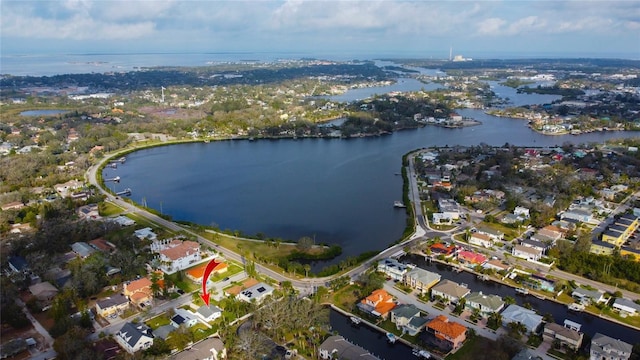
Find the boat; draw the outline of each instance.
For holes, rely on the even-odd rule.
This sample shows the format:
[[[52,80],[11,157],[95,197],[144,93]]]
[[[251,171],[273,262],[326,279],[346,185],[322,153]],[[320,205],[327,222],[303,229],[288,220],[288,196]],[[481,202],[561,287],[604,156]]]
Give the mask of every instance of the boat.
[[[361,319],[355,316],[351,316],[350,319],[353,324],[358,325],[361,323]]]
[[[395,201],[393,205],[396,208],[406,208],[406,205],[400,201]]]
[[[568,310],[573,311],[583,311],[585,308],[585,306],[581,304],[576,303],[572,303],[568,305],[567,306]]]
[[[485,274],[481,274],[480,276],[480,274],[477,276],[479,280],[486,281],[490,280],[489,279],[489,276]]]
[[[515,291],[518,293],[525,295],[529,294],[529,293],[528,289],[521,287],[517,287],[519,288],[515,288]]]
[[[425,350],[421,350],[414,348],[412,352],[413,354],[414,355],[422,359],[429,359],[431,358],[431,354],[427,351]]]
[[[397,339],[395,335],[389,332],[387,332],[386,335],[389,342],[390,343],[395,343]]]

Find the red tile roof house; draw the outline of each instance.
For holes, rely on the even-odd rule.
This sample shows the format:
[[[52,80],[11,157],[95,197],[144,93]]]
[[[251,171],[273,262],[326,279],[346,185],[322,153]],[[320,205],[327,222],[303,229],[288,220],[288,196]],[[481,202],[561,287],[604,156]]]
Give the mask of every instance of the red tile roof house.
[[[160,268],[167,274],[171,274],[185,269],[202,260],[199,243],[192,241],[184,241],[174,240],[164,246],[164,248],[159,251]]]
[[[124,295],[128,297],[133,304],[139,307],[143,307],[151,304],[153,297],[153,292],[151,289],[152,284],[151,280],[145,277],[140,279],[136,280],[124,285]]]
[[[456,247],[452,245],[451,246],[447,246],[441,243],[436,243],[432,245],[429,248],[433,254],[438,255],[443,255],[446,257],[452,256],[455,253]]]
[[[445,315],[439,315],[426,325],[427,331],[435,336],[437,340],[446,344],[452,349],[458,349],[466,339],[466,332],[467,328],[463,325],[456,322],[452,322]]]
[[[392,309],[396,307],[393,297],[389,294],[383,289],[377,289],[372,292],[372,294],[363,299],[356,305],[363,311],[369,313],[375,316],[381,317],[385,320],[387,318],[389,313]]]
[[[480,265],[486,262],[488,260],[487,259],[484,255],[469,251],[460,251],[458,254],[458,260],[462,262],[474,265]]]

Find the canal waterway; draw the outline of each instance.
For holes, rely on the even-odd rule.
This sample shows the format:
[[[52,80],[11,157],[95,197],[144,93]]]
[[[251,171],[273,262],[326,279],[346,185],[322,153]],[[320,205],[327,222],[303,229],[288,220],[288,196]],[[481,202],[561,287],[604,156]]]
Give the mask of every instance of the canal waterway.
[[[455,272],[452,267],[441,263],[425,261],[424,257],[413,255],[408,255],[401,258],[402,262],[412,263],[424,269],[440,274],[443,280],[447,279],[459,283],[465,283],[472,292],[482,291],[482,293],[499,295],[503,298],[509,296],[515,299],[517,304],[522,306],[526,303],[530,304],[540,315],[551,314],[557,323],[562,324],[567,319],[582,324],[581,331],[592,337],[597,332],[634,344],[640,342],[640,331],[599,317],[586,312],[578,312],[568,311],[566,306],[549,300],[543,300],[531,295],[524,295],[517,293],[514,288],[492,281],[485,281],[478,279],[476,275],[465,271]]]
[[[330,323],[332,330],[336,331],[342,336],[352,343],[365,349],[375,356],[383,360],[404,359],[418,359],[412,352],[412,348],[397,340],[393,345],[389,343],[385,334],[370,327],[362,323],[358,325],[354,325],[347,316],[343,315],[332,309],[330,312]]]

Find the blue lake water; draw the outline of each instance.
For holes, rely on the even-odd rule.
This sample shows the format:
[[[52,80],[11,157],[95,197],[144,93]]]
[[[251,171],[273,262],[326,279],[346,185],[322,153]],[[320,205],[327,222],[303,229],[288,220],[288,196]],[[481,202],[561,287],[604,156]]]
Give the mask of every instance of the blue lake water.
[[[65,110],[46,109],[42,109],[44,110],[32,110],[24,111],[19,114],[22,116],[49,116],[63,114],[69,112]]]

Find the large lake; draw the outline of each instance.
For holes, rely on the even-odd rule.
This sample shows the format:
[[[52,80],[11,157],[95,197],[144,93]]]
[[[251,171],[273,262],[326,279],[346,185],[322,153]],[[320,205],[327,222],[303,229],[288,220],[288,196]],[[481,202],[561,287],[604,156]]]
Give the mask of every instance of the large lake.
[[[183,144],[142,150],[128,155],[127,163],[115,169],[105,168],[105,177],[121,176],[120,184],[107,183],[115,190],[131,187],[133,200],[159,210],[177,220],[185,220],[206,225],[216,224],[222,229],[236,229],[248,234],[264,233],[268,236],[294,240],[304,236],[315,237],[317,242],[341,244],[344,251],[342,257],[361,253],[367,250],[380,250],[399,239],[405,225],[405,212],[393,208],[392,203],[402,197],[402,178],[394,174],[400,172],[402,155],[414,149],[433,146],[476,145],[482,143],[498,146],[508,143],[523,146],[554,146],[569,142],[577,143],[602,142],[607,139],[640,135],[636,133],[610,132],[585,134],[578,136],[544,136],[529,130],[525,121],[495,117],[474,109],[462,109],[459,113],[482,120],[483,125],[460,129],[447,129],[433,126],[398,132],[388,136],[350,139],[315,139],[246,141],[240,140]]]

